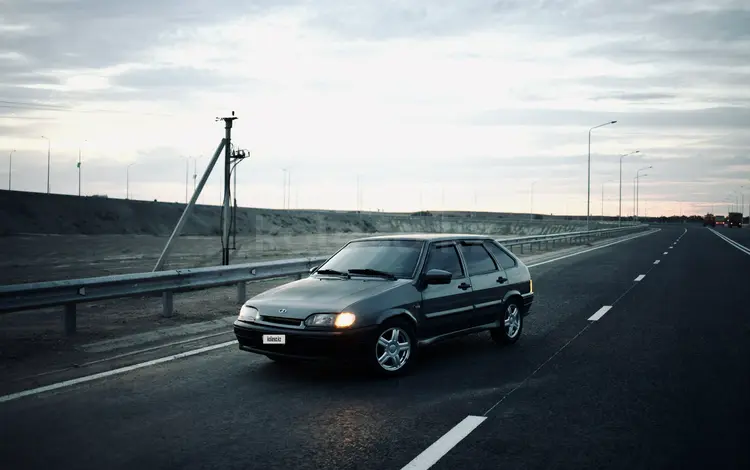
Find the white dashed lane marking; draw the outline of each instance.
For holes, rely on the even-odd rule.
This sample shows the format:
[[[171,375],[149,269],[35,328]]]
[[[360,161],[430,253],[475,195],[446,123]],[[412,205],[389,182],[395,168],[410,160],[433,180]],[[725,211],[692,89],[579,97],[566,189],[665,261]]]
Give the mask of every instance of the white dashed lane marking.
[[[483,416],[473,416],[469,415],[416,457],[412,461],[402,468],[402,470],[425,470],[430,468],[478,426],[487,418]]]
[[[637,276],[634,281],[637,282],[643,280],[645,277],[646,276],[642,274],[638,276]]]
[[[654,260],[656,261],[652,264],[656,265],[660,263],[660,260]]]
[[[236,340],[204,347],[165,357],[104,372],[82,377],[32,389],[3,396],[0,396],[0,403],[7,402],[16,399],[66,387],[120,374],[138,369],[168,362],[214,350],[225,347],[237,344]]]
[[[588,319],[590,321],[597,321],[603,317],[612,307],[613,306],[609,306],[605,305],[600,308],[597,312]]]

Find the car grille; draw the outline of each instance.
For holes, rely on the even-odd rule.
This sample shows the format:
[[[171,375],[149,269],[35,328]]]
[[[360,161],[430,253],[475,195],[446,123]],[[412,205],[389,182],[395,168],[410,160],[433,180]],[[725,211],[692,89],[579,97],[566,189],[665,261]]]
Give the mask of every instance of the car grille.
[[[301,326],[302,322],[301,320],[278,317],[269,316],[261,315],[260,320],[267,323],[279,324],[280,325],[294,326],[298,327]]]

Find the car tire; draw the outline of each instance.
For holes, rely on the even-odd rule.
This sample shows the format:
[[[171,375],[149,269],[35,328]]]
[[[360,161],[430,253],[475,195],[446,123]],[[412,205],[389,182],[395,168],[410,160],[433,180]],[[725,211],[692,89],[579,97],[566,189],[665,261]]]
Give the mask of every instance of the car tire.
[[[370,370],[380,377],[392,377],[404,375],[410,371],[416,358],[417,342],[413,327],[410,322],[402,319],[386,320],[376,331],[367,352],[366,360]],[[409,349],[403,349],[406,345]]]
[[[507,345],[516,343],[522,334],[524,321],[520,302],[517,300],[510,300],[504,307],[501,314],[503,323],[510,321],[512,323],[503,327],[490,329],[490,335],[494,342],[501,345]]]

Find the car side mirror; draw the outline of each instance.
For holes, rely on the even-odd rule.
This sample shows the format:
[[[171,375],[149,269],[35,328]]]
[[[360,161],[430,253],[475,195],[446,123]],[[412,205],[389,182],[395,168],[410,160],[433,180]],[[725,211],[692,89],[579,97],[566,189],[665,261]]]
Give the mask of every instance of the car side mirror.
[[[429,285],[440,285],[449,284],[452,279],[452,273],[444,270],[436,269],[430,269],[424,276],[424,281]]]
[[[313,274],[319,267],[320,266],[314,266],[309,269],[309,274]]]

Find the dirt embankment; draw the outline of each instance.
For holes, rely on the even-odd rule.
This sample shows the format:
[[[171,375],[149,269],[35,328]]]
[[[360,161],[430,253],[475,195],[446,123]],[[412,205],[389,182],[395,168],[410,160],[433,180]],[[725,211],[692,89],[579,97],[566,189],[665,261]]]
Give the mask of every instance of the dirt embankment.
[[[546,216],[542,219],[529,220],[528,215],[497,213],[470,213],[462,212],[426,215],[386,213],[359,213],[341,211],[261,209],[257,208],[237,208],[237,235],[288,235],[320,233],[462,232],[501,235],[555,233],[579,229],[585,221]],[[102,197],[89,197],[10,191],[0,191],[0,235],[35,234],[92,235],[142,235],[169,236],[185,208],[185,204],[150,201],[125,200]],[[212,236],[220,234],[221,220],[221,208],[217,206],[198,205],[183,229],[183,235]]]

